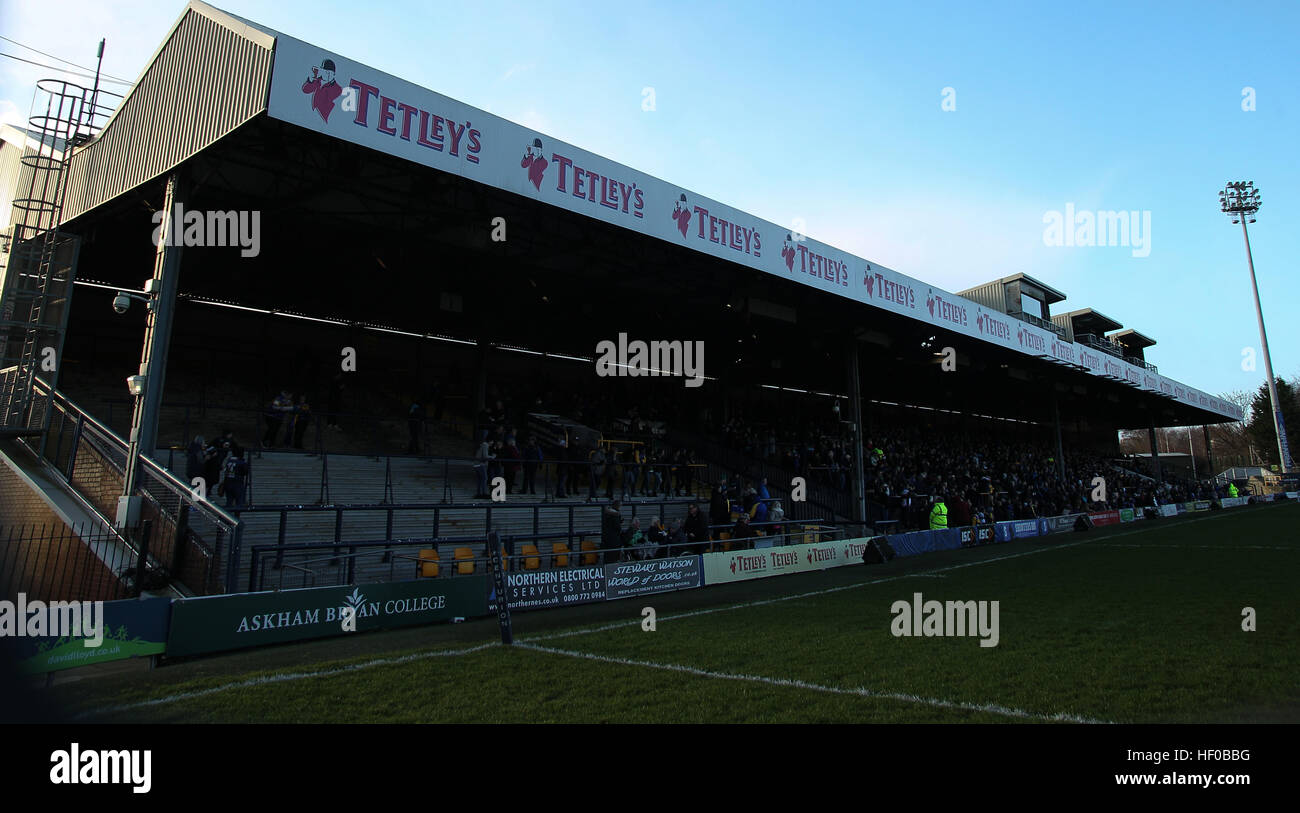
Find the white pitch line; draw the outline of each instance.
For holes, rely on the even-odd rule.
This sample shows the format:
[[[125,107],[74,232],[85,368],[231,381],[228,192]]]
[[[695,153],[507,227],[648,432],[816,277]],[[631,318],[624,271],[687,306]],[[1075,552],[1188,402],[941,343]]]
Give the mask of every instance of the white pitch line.
[[[400,664],[431,658],[463,655],[503,645],[497,641],[459,650],[443,650],[420,652],[394,658],[378,659],[336,668],[305,672],[271,675],[194,691],[175,694],[159,698],[92,709],[75,716],[74,720],[127,710],[199,698],[232,689],[252,687],[319,677],[327,677],[379,666]]]
[[[875,691],[860,687],[852,689],[817,684],[795,679],[785,679],[762,676],[717,672],[686,666],[605,656],[589,653],[538,646],[519,642],[518,647],[541,652],[620,665],[634,666],[671,671],[703,677],[759,683],[780,687],[789,687],[857,697],[905,702],[943,708],[988,713],[1017,718],[1046,721],[1103,724],[1107,722],[1064,712],[1049,715],[1017,709],[997,704],[982,704],[954,701],[901,693]]]

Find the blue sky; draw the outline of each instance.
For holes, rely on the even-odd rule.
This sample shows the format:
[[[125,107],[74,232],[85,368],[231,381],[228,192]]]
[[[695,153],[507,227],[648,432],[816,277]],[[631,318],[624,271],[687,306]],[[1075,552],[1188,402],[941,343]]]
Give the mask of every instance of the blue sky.
[[[1300,4],[1261,2],[1235,9],[1219,3],[742,3],[657,2],[623,8],[611,3],[381,3],[224,0],[214,5],[779,223],[802,219],[810,236],[954,292],[1011,273],[1028,272],[1069,295],[1053,312],[1089,306],[1158,340],[1147,356],[1167,375],[1215,394],[1258,387],[1264,366],[1243,371],[1243,350],[1260,346],[1241,234],[1218,210],[1217,192],[1227,180],[1253,179],[1262,190],[1263,208],[1250,232],[1276,374],[1300,376],[1300,227],[1300,55]],[[180,2],[0,2],[0,35],[84,65],[92,65],[97,40],[107,37],[105,72],[134,81],[184,6]],[[1076,209],[1150,212],[1150,253],[1143,258],[1124,246],[1045,246],[1044,214]],[[0,118],[15,123],[28,114],[36,79],[52,72],[0,57]],[[0,41],[0,52],[51,62],[10,42]],[[1246,87],[1254,89],[1255,110],[1241,109]],[[654,89],[655,110],[642,110],[646,87]],[[955,110],[942,110],[946,87]]]

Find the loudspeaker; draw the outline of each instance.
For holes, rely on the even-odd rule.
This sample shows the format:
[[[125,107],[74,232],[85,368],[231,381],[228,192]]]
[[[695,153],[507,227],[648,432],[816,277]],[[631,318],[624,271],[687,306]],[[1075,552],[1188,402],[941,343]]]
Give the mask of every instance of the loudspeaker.
[[[896,554],[894,550],[885,537],[881,537],[869,540],[863,553],[863,562],[866,564],[879,564],[895,558]]]

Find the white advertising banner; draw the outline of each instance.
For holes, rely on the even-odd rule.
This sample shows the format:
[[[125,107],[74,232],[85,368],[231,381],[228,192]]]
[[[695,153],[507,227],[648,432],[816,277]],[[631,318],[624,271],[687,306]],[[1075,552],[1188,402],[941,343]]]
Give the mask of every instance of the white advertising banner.
[[[708,585],[820,570],[854,564],[862,564],[868,538],[855,539],[750,550],[703,554],[704,583]]]
[[[1051,359],[1224,415],[1240,419],[1240,410],[1233,405],[1116,358],[1061,339],[1055,334],[987,309],[968,300],[633,169],[291,37],[277,33],[268,116],[492,186],[726,260],[1029,355]]]

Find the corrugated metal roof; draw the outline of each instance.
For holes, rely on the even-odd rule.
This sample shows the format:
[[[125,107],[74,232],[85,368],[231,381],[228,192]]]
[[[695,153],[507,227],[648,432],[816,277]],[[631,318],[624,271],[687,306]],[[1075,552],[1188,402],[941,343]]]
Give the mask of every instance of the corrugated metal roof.
[[[98,137],[70,157],[63,217],[65,222],[170,170],[266,109],[273,61],[274,35],[264,28],[200,2],[191,2]]]

